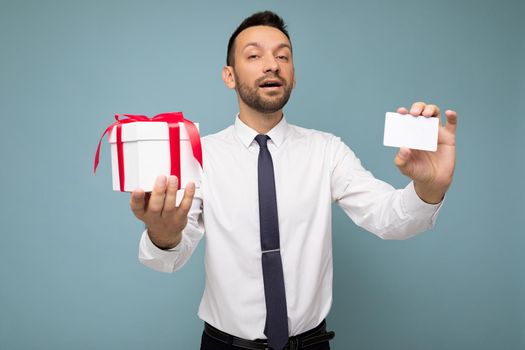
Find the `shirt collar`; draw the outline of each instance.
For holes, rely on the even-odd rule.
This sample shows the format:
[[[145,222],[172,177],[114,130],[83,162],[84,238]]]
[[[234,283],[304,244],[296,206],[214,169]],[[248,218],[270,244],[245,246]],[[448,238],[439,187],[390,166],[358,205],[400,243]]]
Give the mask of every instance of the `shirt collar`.
[[[238,113],[237,115],[234,126],[237,135],[241,141],[244,146],[248,148],[254,140],[255,136],[257,136],[258,132],[251,128],[242,121],[240,119]],[[279,123],[270,130],[267,134],[276,147],[279,147],[285,140],[288,129],[288,124],[286,120],[284,114],[283,117]]]

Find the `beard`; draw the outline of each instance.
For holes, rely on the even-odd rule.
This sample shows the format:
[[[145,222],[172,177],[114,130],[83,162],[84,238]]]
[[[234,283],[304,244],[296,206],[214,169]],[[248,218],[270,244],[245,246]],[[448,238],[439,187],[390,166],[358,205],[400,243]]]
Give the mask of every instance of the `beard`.
[[[241,100],[251,108],[260,113],[269,114],[279,111],[285,106],[289,99],[293,88],[283,79],[277,75],[274,74],[262,77],[256,80],[253,87],[245,83],[234,73],[235,79],[237,83],[236,90]],[[265,93],[259,85],[265,80],[270,78],[278,79],[282,82],[283,93],[273,92],[269,94]]]

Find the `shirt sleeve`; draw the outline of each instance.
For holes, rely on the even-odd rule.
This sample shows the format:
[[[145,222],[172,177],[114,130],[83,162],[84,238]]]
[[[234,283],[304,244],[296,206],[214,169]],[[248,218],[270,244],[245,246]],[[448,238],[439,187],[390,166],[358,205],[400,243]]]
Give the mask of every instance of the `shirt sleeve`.
[[[139,261],[146,266],[156,271],[169,273],[174,272],[179,269],[188,261],[204,234],[204,227],[201,216],[202,212],[202,198],[200,189],[196,189],[195,195],[188,216],[188,222],[185,228],[183,229],[181,242],[175,247],[167,250],[163,250],[154,245],[149,237],[147,229],[143,232],[139,245]],[[178,191],[178,203],[182,198],[183,190]]]
[[[435,224],[438,214],[443,202],[436,204],[429,204],[420,199],[415,190],[412,181],[404,189],[396,189],[387,183],[375,178],[372,173],[363,168],[360,161],[352,151],[337,137],[332,137],[331,182],[332,198],[357,225],[384,239],[407,239],[419,233],[432,228]]]

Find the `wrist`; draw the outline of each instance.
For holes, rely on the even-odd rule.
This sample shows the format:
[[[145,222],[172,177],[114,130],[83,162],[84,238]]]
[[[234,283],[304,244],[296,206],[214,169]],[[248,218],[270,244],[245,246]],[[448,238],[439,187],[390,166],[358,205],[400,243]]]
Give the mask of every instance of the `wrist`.
[[[429,204],[439,204],[444,198],[446,192],[449,186],[442,186],[423,183],[414,181],[414,188],[417,194],[421,200]]]
[[[166,239],[160,238],[157,234],[153,232],[149,229],[147,229],[148,235],[150,239],[151,242],[158,248],[162,250],[168,250],[174,248],[179,244],[182,239],[182,233],[179,233],[175,235],[172,239]]]

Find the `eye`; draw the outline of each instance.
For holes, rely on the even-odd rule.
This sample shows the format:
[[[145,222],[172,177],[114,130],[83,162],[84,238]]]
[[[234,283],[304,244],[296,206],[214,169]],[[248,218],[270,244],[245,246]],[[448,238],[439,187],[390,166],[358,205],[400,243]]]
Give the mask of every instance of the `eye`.
[[[276,58],[279,60],[287,62],[288,60],[288,56],[284,55],[278,55]]]
[[[249,55],[248,58],[250,60],[254,60],[259,58],[259,55],[255,54],[251,54],[253,55]]]

